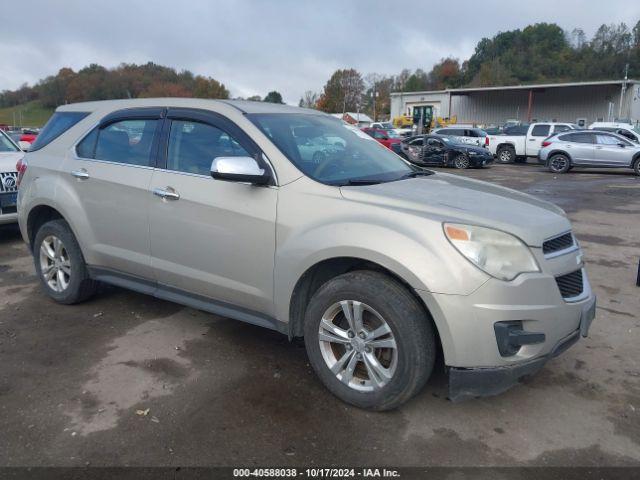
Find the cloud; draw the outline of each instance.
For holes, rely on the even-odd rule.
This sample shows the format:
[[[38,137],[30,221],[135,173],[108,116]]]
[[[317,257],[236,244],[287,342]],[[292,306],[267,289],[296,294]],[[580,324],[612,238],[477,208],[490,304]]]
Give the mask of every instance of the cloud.
[[[33,83],[65,66],[77,69],[94,62],[112,67],[122,62],[144,63],[149,61],[214,77],[225,84],[234,96],[264,95],[272,89],[280,91],[288,103],[296,103],[305,90],[320,90],[335,68],[354,67],[364,73],[396,74],[404,68],[429,70],[439,59],[450,55],[464,59],[471,55],[478,40],[495,33],[542,21],[559,23],[567,31],[579,26],[591,35],[601,23],[636,22],[640,17],[640,4],[622,0],[609,0],[606,10],[585,7],[585,2],[574,0],[561,2],[545,0],[527,3],[495,0],[456,2],[456,9],[446,2],[410,2],[325,0],[321,2],[293,0],[248,0],[218,1],[192,0],[187,3],[164,0],[64,1],[30,0],[28,16],[23,20],[5,19],[0,30],[0,56],[4,65],[0,71],[0,90],[16,88],[24,82]]]

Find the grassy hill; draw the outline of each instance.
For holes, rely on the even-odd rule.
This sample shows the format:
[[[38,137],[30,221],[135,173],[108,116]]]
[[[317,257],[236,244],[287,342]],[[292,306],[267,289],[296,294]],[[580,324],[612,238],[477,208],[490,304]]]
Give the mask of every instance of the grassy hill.
[[[14,125],[14,111],[15,113],[15,124],[20,125],[20,119],[22,119],[21,126],[36,127],[40,127],[44,125],[53,112],[53,109],[45,108],[37,101],[33,101],[13,107],[0,108],[0,124],[5,124]],[[21,111],[22,117],[19,116]]]

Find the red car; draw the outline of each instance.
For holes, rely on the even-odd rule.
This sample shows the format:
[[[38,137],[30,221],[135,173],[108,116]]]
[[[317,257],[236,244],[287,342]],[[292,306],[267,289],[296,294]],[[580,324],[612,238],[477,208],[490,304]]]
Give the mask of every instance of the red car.
[[[37,136],[37,132],[35,132],[27,130],[23,132],[23,133],[20,137],[19,141],[25,141],[23,142],[33,143],[35,140]]]
[[[398,154],[400,153],[401,149],[401,145],[402,137],[392,130],[379,129],[375,128],[363,128],[362,131],[363,131],[375,139],[386,147]]]

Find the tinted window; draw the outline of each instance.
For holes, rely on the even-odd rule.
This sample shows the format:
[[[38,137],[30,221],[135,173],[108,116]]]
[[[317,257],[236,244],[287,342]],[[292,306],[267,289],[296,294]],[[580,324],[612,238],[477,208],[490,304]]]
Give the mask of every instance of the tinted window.
[[[220,129],[204,123],[189,121],[181,121],[173,120],[171,126],[168,149],[167,164],[167,169],[172,170],[209,176],[212,162],[217,157],[242,156],[251,156],[232,136]]]
[[[424,144],[424,140],[421,136],[420,138],[411,139],[408,143],[409,145],[414,146],[421,146]]]
[[[566,134],[559,137],[562,141],[566,141],[576,143],[589,143],[589,144],[593,143],[593,135],[589,133],[572,133],[570,134]]]
[[[520,135],[526,135],[527,131],[528,131],[529,125],[516,125],[518,126],[514,126],[506,127],[504,129],[504,133],[507,135],[511,135],[515,136]]]
[[[435,139],[432,138],[427,140],[427,145],[434,147],[441,147],[443,146],[442,142],[439,141]]]
[[[631,140],[636,141],[637,141],[637,139],[635,135],[631,132],[628,130],[624,129],[620,129],[615,132]]]
[[[99,129],[95,128],[78,144],[76,148],[76,152],[79,157],[84,158],[90,159],[94,158],[95,151],[96,141],[98,137],[98,133]]]
[[[611,135],[601,134],[596,134],[596,143],[602,145],[616,145],[620,143],[625,143],[623,140],[618,138]]]
[[[86,117],[90,114],[87,112],[55,112],[46,124],[30,148],[30,151],[34,151],[42,148]]]
[[[537,125],[533,127],[531,134],[531,136],[542,137],[546,137],[549,135],[550,129],[550,125],[540,124],[542,125]]]
[[[145,166],[151,166],[151,148],[158,120],[150,119],[132,119],[113,123],[102,129],[96,128],[91,132],[78,144],[76,151],[79,157],[88,158],[127,164]]]
[[[15,152],[19,151],[15,144],[8,138],[4,132],[0,131],[0,152]]]

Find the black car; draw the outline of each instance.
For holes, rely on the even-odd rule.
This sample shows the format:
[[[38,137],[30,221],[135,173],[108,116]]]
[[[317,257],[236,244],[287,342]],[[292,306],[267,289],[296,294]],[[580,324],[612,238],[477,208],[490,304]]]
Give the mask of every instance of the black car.
[[[436,165],[453,167],[461,169],[473,167],[480,168],[494,161],[490,151],[483,147],[474,146],[457,142],[450,137],[438,135],[423,135],[421,136],[414,136],[402,141],[400,155],[412,163],[419,166],[432,166]]]

